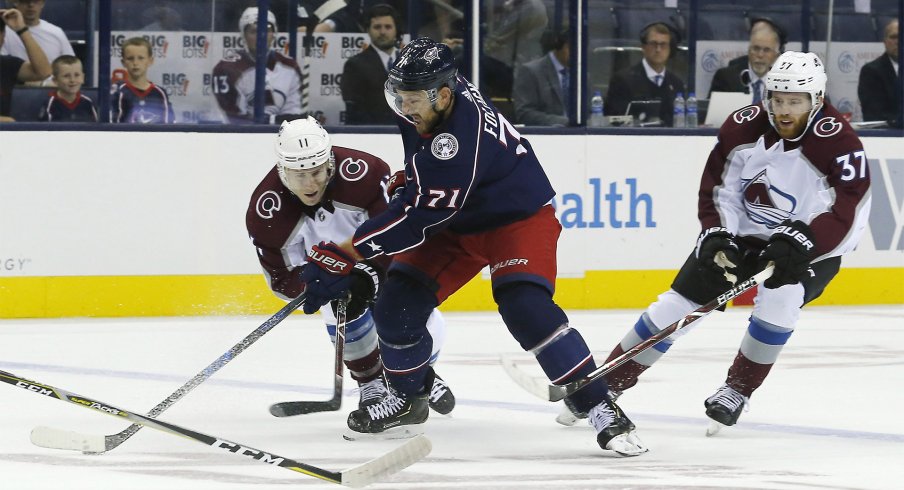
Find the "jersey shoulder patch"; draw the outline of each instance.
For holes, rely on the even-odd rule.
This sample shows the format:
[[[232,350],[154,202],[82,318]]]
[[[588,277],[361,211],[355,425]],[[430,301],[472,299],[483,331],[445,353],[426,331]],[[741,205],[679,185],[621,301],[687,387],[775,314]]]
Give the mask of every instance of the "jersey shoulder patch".
[[[348,148],[333,146],[333,153],[335,158],[336,176],[333,185],[332,200],[358,207],[365,208],[377,199],[384,200],[385,190],[384,186],[390,175],[389,166],[380,158],[368,153]]]
[[[719,130],[718,139],[728,148],[733,148],[745,144],[756,142],[770,127],[768,115],[764,108],[759,104],[746,106],[730,114]]]

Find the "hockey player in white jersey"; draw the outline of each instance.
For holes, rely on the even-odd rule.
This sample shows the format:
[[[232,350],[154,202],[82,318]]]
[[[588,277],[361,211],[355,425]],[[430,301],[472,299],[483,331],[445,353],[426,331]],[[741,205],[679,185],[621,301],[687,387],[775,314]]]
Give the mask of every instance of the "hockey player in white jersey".
[[[329,135],[313,117],[282,123],[275,145],[277,161],[252,194],[246,214],[246,225],[269,286],[276,295],[285,300],[297,297],[306,289],[300,273],[313,246],[325,241],[342,241],[348,239],[362,222],[387,208],[387,182],[390,168],[382,159],[364,152],[332,145]],[[377,400],[386,392],[377,335],[370,307],[373,291],[366,289],[363,281],[351,290],[352,296],[347,309],[347,324],[344,363],[360,388],[359,408],[363,409]],[[450,413],[455,404],[455,398],[445,381],[437,375],[428,401],[431,409],[442,414]],[[435,309],[429,320],[430,331],[435,340],[430,362],[435,363],[445,335],[445,326],[440,312]],[[321,309],[331,340],[335,342],[336,325],[335,302]],[[390,261],[370,263],[375,268],[385,270]]]
[[[704,403],[707,416],[714,420],[708,435],[722,427],[735,424],[753,392],[760,387],[797,325],[801,307],[819,296],[838,272],[843,254],[854,250],[866,226],[870,208],[868,162],[859,138],[839,112],[825,101],[826,77],[822,61],[813,53],[783,52],[766,76],[767,99],[760,104],[745,107],[731,114],[720,129],[717,142],[710,154],[701,179],[698,215],[702,226],[696,245],[669,288],[645,311],[607,358],[613,359],[731,287],[730,279],[745,280],[773,261],[775,272],[759,289],[749,323],[724,382]],[[619,393],[635,385],[639,376],[670,348],[675,338],[669,338],[624,364],[606,376],[610,389]],[[557,420],[566,424],[569,415],[564,412]]]

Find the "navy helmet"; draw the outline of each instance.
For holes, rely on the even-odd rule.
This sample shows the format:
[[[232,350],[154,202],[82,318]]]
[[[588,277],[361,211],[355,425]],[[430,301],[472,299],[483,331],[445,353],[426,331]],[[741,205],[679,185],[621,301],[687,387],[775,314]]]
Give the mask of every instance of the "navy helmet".
[[[388,81],[394,90],[402,90],[406,91],[423,90],[428,91],[446,86],[454,89],[457,70],[454,55],[448,46],[426,37],[421,37],[411,42],[402,49],[396,61],[389,71]]]

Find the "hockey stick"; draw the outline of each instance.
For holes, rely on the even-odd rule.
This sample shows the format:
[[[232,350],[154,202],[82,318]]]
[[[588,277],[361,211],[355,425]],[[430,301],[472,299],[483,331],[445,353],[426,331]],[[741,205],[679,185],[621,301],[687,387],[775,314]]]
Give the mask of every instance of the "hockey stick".
[[[252,332],[171,394],[147,413],[147,417],[154,418],[166,410],[176,402],[215,373],[283,320],[304,303],[306,294],[302,294],[291,301]],[[104,436],[84,434],[43,426],[36,427],[32,432],[31,441],[38,446],[56,449],[78,450],[86,453],[99,454],[116,448],[140,430],[142,425],[134,424],[118,433]]]
[[[344,348],[346,334],[347,312],[348,299],[338,301],[334,367],[334,389],[332,399],[325,401],[290,401],[277,403],[270,406],[269,410],[272,415],[278,417],[285,417],[324,411],[337,411],[341,408],[343,390]]]
[[[502,359],[503,367],[516,383],[529,392],[542,399],[550,401],[559,401],[581,389],[590,383],[609,373],[624,363],[657,344],[674,333],[679,331],[732,300],[732,299],[763,282],[771,276],[774,269],[773,265],[769,265],[760,272],[730,289],[713,300],[701,306],[684,317],[631,348],[616,358],[600,366],[584,377],[563,385],[550,385],[547,380],[530,376],[518,369],[513,360],[507,357]]]
[[[429,440],[423,436],[413,438],[388,453],[360,465],[338,472],[331,471],[245,445],[185,428],[177,425],[127,411],[109,404],[76,394],[62,389],[28,380],[7,372],[0,370],[0,381],[34,393],[67,402],[168,433],[190,439],[212,447],[253,459],[259,462],[282,467],[323,480],[355,488],[363,487],[409,466],[429,454],[432,446]]]

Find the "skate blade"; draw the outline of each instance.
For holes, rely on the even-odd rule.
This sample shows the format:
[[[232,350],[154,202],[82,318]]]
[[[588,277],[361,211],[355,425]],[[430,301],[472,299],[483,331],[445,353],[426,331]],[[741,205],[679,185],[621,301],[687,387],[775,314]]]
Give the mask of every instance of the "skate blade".
[[[639,455],[649,451],[649,450],[633,431],[628,433],[616,436],[607,443],[606,449],[611,450],[623,456],[630,457]]]
[[[346,440],[351,441],[363,441],[409,439],[415,437],[424,433],[424,424],[412,424],[393,428],[377,433],[367,433],[355,432],[348,428],[342,437]]]
[[[709,425],[706,430],[706,437],[710,437],[714,436],[720,432],[722,428],[726,426],[716,421],[711,420]]]

